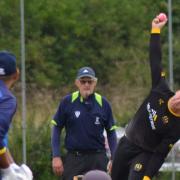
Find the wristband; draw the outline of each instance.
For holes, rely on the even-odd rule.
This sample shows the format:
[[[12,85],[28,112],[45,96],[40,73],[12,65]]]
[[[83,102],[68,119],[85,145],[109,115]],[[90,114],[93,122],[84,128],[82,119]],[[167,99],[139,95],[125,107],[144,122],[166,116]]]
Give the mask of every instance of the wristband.
[[[151,34],[160,34],[160,28],[152,28],[151,30]]]
[[[0,155],[4,154],[6,151],[6,147],[2,147],[4,148],[0,149]]]

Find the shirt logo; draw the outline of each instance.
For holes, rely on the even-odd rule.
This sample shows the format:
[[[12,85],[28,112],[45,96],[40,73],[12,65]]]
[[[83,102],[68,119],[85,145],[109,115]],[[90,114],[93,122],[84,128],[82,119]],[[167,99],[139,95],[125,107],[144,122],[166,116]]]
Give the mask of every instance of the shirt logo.
[[[98,120],[101,118],[97,117],[96,118],[95,123],[96,125],[100,125],[100,121]]]
[[[159,104],[160,106],[165,103],[164,102],[164,101],[161,97],[159,100]]]
[[[169,120],[168,116],[163,116],[162,119],[163,123],[166,124],[170,121]]]
[[[157,119],[157,113],[156,115],[157,112],[153,109],[150,107],[150,103],[148,103],[147,106],[147,110],[149,114],[149,119],[151,126],[151,127],[154,131],[156,128],[154,123]]]
[[[5,75],[5,71],[4,68],[0,68],[0,75]]]
[[[80,115],[80,111],[76,111],[74,112],[76,117],[77,119]]]
[[[137,163],[136,165],[135,163],[134,170],[137,172],[141,171],[141,170],[143,166],[141,163]]]

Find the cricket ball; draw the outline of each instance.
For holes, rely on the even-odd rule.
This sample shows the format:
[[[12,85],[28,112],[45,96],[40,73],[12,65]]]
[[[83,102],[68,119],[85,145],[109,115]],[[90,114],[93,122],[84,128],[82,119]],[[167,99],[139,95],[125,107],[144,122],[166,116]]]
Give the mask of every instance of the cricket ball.
[[[160,13],[158,16],[159,21],[162,22],[166,20],[167,18],[166,14],[164,13]]]

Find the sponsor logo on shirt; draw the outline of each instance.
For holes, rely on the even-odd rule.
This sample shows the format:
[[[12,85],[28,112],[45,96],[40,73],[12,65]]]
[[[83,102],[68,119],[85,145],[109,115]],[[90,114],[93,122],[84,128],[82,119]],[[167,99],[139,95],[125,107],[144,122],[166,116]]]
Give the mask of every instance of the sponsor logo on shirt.
[[[74,112],[76,117],[77,119],[80,115],[80,111],[76,111]]]
[[[159,102],[160,107],[163,103],[164,105],[164,101],[161,97],[158,101],[159,101]]]
[[[101,118],[97,117],[96,116],[95,125],[100,125],[100,121],[98,120]]]
[[[149,115],[149,119],[151,126],[151,127],[154,131],[156,128],[154,123],[157,119],[157,112],[155,110],[151,108],[150,103],[148,103],[147,106],[147,110]]]
[[[170,121],[169,120],[168,116],[163,116],[162,119],[163,123],[166,124]]]

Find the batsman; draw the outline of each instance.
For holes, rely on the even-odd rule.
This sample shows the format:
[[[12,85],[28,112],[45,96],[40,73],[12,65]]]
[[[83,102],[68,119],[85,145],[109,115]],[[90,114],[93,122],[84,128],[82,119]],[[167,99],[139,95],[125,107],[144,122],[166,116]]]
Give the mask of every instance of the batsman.
[[[32,180],[33,176],[31,171],[29,167],[24,164],[20,166],[17,165],[14,161],[9,150],[8,151],[7,139],[7,135],[14,115],[16,111],[17,102],[15,97],[10,90],[19,78],[19,70],[16,66],[16,58],[12,53],[5,51],[1,51],[0,54],[0,180]]]

